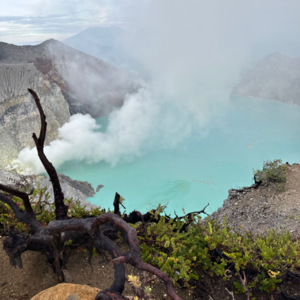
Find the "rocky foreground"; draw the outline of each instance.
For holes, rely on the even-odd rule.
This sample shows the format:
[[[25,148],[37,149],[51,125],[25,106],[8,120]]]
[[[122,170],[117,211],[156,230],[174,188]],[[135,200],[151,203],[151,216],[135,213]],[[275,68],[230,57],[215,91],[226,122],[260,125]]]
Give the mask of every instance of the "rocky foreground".
[[[40,253],[27,251],[23,256],[24,269],[12,269],[9,263],[9,259],[4,251],[0,248],[0,299],[9,299],[29,300],[36,295],[36,299],[56,299],[53,295],[59,300],[82,300],[93,299],[94,295],[87,297],[89,292],[94,293],[109,286],[113,277],[113,265],[105,261],[103,257],[96,257],[92,262],[93,269],[87,263],[88,253],[77,251],[71,257],[64,274],[67,283],[76,284],[83,284],[76,291],[72,286],[72,292],[67,285],[57,285],[57,278],[51,269],[45,265],[45,257]],[[247,230],[257,234],[271,229],[288,230],[299,238],[300,204],[300,164],[287,165],[286,181],[283,185],[284,191],[278,191],[274,183],[263,184],[257,184],[237,190],[229,190],[229,194],[222,207],[212,214],[210,218],[216,220],[220,224],[226,214],[228,224],[236,230]],[[86,204],[85,199],[96,192],[87,182],[74,181],[66,176],[58,174],[66,197],[78,197],[82,204]],[[204,278],[205,274],[201,278],[210,288],[205,293],[211,294],[214,299],[229,299],[225,284],[222,278],[212,280],[210,276]],[[292,279],[281,284],[281,291],[291,295],[299,295],[299,282]],[[169,299],[165,294],[165,288],[160,282],[153,285],[154,299]],[[18,174],[2,171],[0,175],[0,182],[6,184],[11,182],[7,177],[17,180],[23,179]],[[264,293],[260,299],[277,300],[298,298],[286,298],[276,291],[275,296]],[[190,300],[194,299],[191,292],[185,289],[179,289],[178,294],[184,299]],[[141,276],[139,272],[131,266],[126,265],[126,274],[134,274]],[[131,288],[126,280],[124,295],[132,295]],[[126,245],[119,240],[115,241],[122,251],[127,251]],[[234,299],[243,300],[247,296],[237,294]],[[42,182],[49,184],[48,178],[41,176]],[[80,291],[86,291],[83,295]],[[58,294],[57,289],[61,289]],[[89,287],[98,287],[93,289]]]
[[[227,198],[224,202],[222,207],[209,216],[216,221],[221,224],[225,215],[226,215],[229,226],[234,227],[235,230],[246,230],[255,233],[261,233],[267,230],[275,229],[279,230],[287,230],[300,238],[300,164],[294,164],[287,167],[287,181],[283,184],[284,188],[283,192],[278,191],[275,183],[269,183],[265,185],[261,185],[255,184],[250,187],[246,187],[238,190],[231,189]]]

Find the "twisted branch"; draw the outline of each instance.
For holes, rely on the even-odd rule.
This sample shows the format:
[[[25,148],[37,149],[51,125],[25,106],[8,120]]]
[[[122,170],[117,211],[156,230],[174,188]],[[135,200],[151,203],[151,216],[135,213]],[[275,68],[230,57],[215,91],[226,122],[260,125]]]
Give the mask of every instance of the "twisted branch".
[[[46,117],[41,106],[39,97],[37,95],[33,90],[29,89],[28,90],[33,97],[38,108],[40,114],[41,124],[40,135],[38,139],[34,132],[32,136],[35,142],[39,157],[41,161],[49,176],[53,186],[55,205],[55,212],[57,220],[63,220],[67,219],[67,213],[68,207],[64,203],[64,197],[57,174],[56,170],[46,157],[43,150],[44,146],[45,139],[47,126]]]

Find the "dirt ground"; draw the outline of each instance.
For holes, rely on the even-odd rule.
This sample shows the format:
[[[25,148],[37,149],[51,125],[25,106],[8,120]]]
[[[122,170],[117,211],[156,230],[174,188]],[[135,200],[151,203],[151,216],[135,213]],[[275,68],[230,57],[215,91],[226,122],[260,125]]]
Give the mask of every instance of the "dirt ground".
[[[0,250],[0,300],[10,300],[14,299],[23,300],[28,300],[43,290],[54,286],[58,283],[57,278],[52,269],[45,265],[46,257],[40,253],[28,251],[22,254],[23,269],[13,268],[9,263],[9,259],[2,247],[2,243],[0,238],[1,245]],[[105,260],[104,256],[96,256],[92,258],[93,273],[91,267],[88,263],[88,253],[83,251],[75,250],[68,262],[66,276],[67,282],[71,283],[87,285],[101,289],[108,288],[113,281],[114,273],[113,264]],[[152,294],[155,300],[162,299],[170,299],[166,294],[165,288],[163,282],[153,281],[150,285],[153,289]],[[143,274],[130,265],[126,265],[126,275],[134,274],[143,279]],[[190,292],[185,289],[177,289],[178,294],[184,299],[190,300],[193,299]],[[130,284],[126,280],[125,290],[122,295],[128,296],[133,295]],[[116,242],[122,251],[127,251],[127,247],[125,244]]]

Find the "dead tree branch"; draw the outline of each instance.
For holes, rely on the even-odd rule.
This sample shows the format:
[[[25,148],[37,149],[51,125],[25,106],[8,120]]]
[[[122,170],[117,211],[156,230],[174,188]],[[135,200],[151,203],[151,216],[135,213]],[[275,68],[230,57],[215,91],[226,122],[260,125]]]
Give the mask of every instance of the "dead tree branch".
[[[35,142],[39,157],[50,178],[51,182],[52,182],[55,202],[55,212],[57,220],[63,220],[67,219],[67,215],[68,207],[64,203],[64,197],[57,174],[56,170],[46,157],[44,153],[44,145],[46,133],[47,126],[46,117],[44,113],[41,105],[40,100],[37,95],[33,90],[29,89],[28,90],[33,97],[38,108],[40,115],[41,123],[41,127],[39,139],[34,132],[32,136]]]
[[[245,272],[244,270],[243,272],[244,280],[242,277],[239,271],[238,274],[241,281],[246,293],[247,293],[247,300],[250,300],[250,292],[246,285],[247,283]]]

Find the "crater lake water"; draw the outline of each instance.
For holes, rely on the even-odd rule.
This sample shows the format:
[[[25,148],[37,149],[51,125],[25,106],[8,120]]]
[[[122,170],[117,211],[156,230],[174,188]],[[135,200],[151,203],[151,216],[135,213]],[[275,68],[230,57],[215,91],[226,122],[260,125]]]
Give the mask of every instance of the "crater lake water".
[[[244,97],[231,97],[227,112],[214,125],[210,127],[205,135],[201,131],[195,132],[175,149],[150,151],[143,156],[135,158],[132,162],[118,164],[113,167],[105,162],[94,164],[89,164],[83,161],[70,161],[63,164],[58,170],[73,179],[90,182],[95,190],[100,183],[104,186],[94,197],[88,199],[93,204],[113,209],[113,202],[116,191],[126,199],[124,203],[127,212],[138,210],[144,213],[148,210],[156,207],[159,203],[164,204],[168,203],[166,213],[174,213],[183,214],[182,207],[186,213],[200,210],[209,203],[206,213],[211,213],[221,206],[228,195],[228,189],[252,185],[253,181],[253,169],[262,168],[264,161],[279,158],[284,162],[295,163],[300,162],[300,107],[278,102]],[[96,121],[102,125],[107,122],[107,118],[101,118]]]

